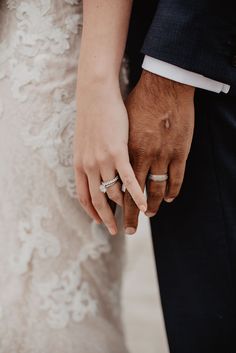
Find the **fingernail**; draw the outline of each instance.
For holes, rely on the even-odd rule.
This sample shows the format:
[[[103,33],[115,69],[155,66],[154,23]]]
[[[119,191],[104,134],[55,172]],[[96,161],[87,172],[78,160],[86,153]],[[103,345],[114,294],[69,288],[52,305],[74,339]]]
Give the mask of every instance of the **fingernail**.
[[[109,228],[109,231],[111,235],[116,235],[117,233],[117,229],[116,229],[112,227],[113,228]]]
[[[147,212],[144,214],[148,217],[152,217],[156,215],[156,214],[151,212]]]
[[[128,227],[125,229],[125,233],[129,235],[131,235],[135,233],[136,231],[136,229],[132,227]]]
[[[142,205],[139,207],[142,212],[145,213],[147,209],[148,208],[144,205]]]
[[[168,203],[170,203],[174,201],[174,198],[169,198],[164,200]]]

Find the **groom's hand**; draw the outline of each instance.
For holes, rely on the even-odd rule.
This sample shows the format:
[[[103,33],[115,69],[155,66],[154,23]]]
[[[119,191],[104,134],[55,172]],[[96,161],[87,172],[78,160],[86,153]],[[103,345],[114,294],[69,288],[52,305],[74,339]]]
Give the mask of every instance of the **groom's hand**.
[[[186,161],[189,153],[192,139],[194,124],[194,88],[189,86],[172,81],[146,71],[144,70],[138,83],[127,99],[126,105],[129,117],[130,130],[129,141],[129,151],[131,163],[137,178],[143,190],[147,182],[147,189],[148,207],[146,215],[151,217],[156,214],[163,199],[167,202],[173,201],[179,194],[184,175]],[[126,233],[133,234],[137,229],[139,211],[127,190],[125,196],[125,225]],[[168,173],[169,178],[167,182],[147,181],[147,177],[149,172],[153,174],[163,174]]]

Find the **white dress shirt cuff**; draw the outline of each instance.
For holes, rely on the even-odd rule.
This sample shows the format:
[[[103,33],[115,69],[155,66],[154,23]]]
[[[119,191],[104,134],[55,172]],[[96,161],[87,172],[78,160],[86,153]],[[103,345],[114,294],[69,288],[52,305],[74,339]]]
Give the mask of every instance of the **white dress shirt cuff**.
[[[160,60],[146,55],[142,64],[142,68],[153,73],[172,80],[181,83],[189,85],[194,87],[199,88],[217,93],[221,92],[228,93],[230,89],[229,85],[222,83],[206,77],[200,74],[195,73],[171,64],[165,62]]]

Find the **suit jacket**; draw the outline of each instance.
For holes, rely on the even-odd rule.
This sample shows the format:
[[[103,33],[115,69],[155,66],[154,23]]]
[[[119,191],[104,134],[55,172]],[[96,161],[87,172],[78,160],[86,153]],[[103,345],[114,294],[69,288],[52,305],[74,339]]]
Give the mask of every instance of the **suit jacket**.
[[[136,48],[133,48],[131,42],[136,41],[139,35],[138,42],[135,47],[139,45],[142,53],[216,80],[229,84],[235,88],[236,86],[236,4],[234,0],[217,1],[209,0],[164,0],[154,1],[134,0],[134,7],[131,22],[128,44],[129,51],[135,53]],[[131,70],[134,59],[131,54]],[[140,40],[143,40],[143,45],[141,49]]]
[[[126,53],[129,59],[130,69],[130,83],[132,88],[135,85],[139,78],[141,71],[141,67],[144,55],[140,52],[146,35],[149,29],[153,19],[156,10],[157,4],[157,0],[133,0],[133,7],[130,24],[127,45],[126,49]]]

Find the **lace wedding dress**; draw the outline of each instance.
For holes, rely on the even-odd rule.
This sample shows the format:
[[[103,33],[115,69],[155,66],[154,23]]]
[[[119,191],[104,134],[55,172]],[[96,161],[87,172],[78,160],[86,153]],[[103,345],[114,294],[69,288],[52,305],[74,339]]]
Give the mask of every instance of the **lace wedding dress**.
[[[82,4],[80,0],[1,0],[0,5],[0,353],[126,353],[122,331],[120,313],[120,295],[123,243],[123,236],[111,237],[103,226],[95,225],[86,215],[81,208],[75,196],[75,184],[72,165],[72,143],[76,113],[75,95],[77,66],[82,24]],[[121,214],[117,214],[118,220],[121,224]]]

